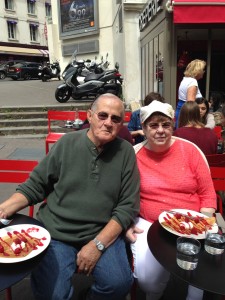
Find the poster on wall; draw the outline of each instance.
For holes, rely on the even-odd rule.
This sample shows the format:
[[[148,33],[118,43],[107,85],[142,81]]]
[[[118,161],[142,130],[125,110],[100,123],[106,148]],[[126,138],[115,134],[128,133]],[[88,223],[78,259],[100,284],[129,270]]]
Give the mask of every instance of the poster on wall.
[[[81,35],[80,36],[93,34],[98,33],[98,0],[77,0],[73,1],[69,0],[58,0],[59,11],[60,31],[60,35],[61,39],[73,36]]]

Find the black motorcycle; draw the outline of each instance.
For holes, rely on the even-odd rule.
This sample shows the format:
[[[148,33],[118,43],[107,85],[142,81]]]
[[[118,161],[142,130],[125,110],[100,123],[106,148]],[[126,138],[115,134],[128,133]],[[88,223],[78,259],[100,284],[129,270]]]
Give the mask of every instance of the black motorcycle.
[[[89,59],[85,60],[79,59],[81,60],[77,60],[77,50],[75,50],[71,57],[69,62],[62,74],[62,77],[65,81],[65,76],[69,77],[68,76],[69,73],[74,71],[74,68],[78,66],[82,69],[77,79],[80,84],[84,82],[86,76],[92,73],[100,74],[107,70],[109,63],[107,59],[108,58],[108,54],[107,52],[105,62],[102,55],[101,60],[101,62],[97,63],[97,56],[95,56],[95,60],[91,60]]]
[[[95,72],[90,73],[84,78],[84,82],[82,83],[79,82],[78,79],[81,75],[84,67],[84,63],[78,61],[76,65],[72,69],[68,69],[65,75],[64,79],[64,83],[57,88],[55,93],[55,97],[58,102],[63,103],[67,102],[71,96],[75,99],[82,99],[83,97],[87,98],[92,97],[96,98],[98,95],[106,93],[111,93],[116,95],[120,97],[122,93],[122,84],[123,80],[119,71],[119,65],[117,62],[114,69],[110,70],[106,70],[99,74],[93,73]]]
[[[61,73],[61,69],[58,61],[56,61],[52,63],[53,64],[48,63],[44,66],[41,69],[38,75],[39,75],[40,79],[44,82],[53,78],[59,78],[57,79],[61,80],[60,73]]]

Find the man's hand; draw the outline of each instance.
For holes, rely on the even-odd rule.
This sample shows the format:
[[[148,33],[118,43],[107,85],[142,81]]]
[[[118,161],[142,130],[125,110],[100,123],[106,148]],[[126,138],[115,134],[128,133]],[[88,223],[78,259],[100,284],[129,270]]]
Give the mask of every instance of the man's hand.
[[[87,276],[90,275],[100,257],[102,253],[98,250],[94,242],[92,241],[90,241],[90,242],[81,248],[77,255],[77,264],[79,272],[84,272]]]
[[[5,210],[4,208],[0,208],[0,219],[5,219],[9,218],[9,216]]]
[[[137,234],[141,233],[145,230],[143,230],[139,228],[134,225],[133,226],[129,228],[126,232],[126,237],[129,242],[134,243],[136,241],[137,237],[136,233]]]

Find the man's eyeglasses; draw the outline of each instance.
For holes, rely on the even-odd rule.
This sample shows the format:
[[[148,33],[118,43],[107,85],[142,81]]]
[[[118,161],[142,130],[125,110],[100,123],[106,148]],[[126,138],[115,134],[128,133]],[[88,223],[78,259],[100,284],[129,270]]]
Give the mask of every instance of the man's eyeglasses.
[[[155,130],[159,130],[157,129],[161,126],[164,130],[166,129],[170,129],[172,126],[171,122],[165,122],[163,123],[148,123],[147,125],[150,129]]]
[[[99,120],[104,121],[108,119],[110,117],[112,122],[116,124],[121,123],[122,121],[122,117],[115,115],[111,115],[111,118],[108,113],[104,112],[98,112],[98,113],[94,111],[91,112],[94,112],[96,114]]]

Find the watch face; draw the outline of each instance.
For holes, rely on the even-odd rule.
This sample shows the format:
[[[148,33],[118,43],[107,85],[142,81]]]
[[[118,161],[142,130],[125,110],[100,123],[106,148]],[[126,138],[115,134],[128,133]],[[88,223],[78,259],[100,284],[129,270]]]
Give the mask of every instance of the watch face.
[[[98,248],[101,252],[104,248],[105,247],[101,244],[98,244]]]

